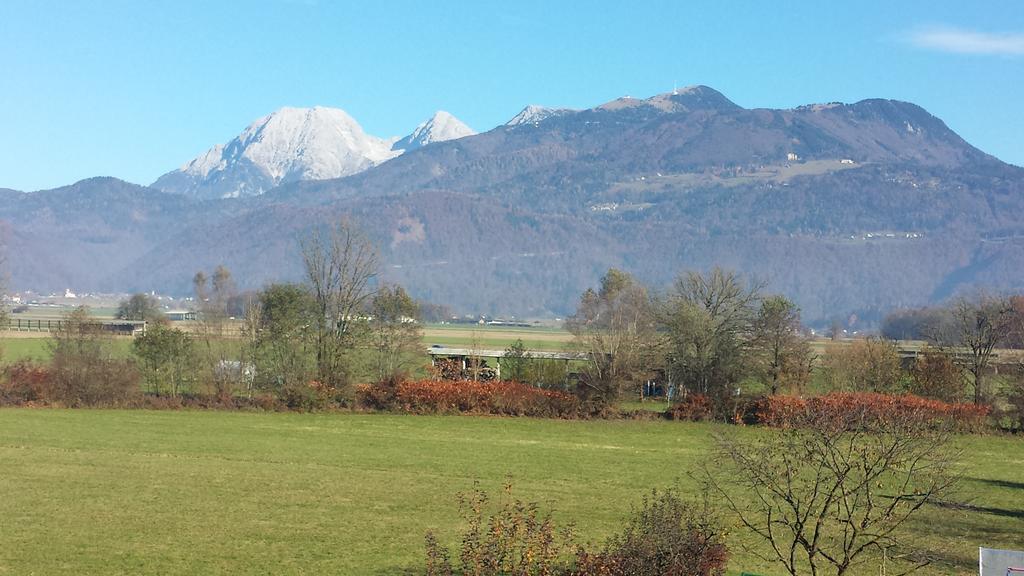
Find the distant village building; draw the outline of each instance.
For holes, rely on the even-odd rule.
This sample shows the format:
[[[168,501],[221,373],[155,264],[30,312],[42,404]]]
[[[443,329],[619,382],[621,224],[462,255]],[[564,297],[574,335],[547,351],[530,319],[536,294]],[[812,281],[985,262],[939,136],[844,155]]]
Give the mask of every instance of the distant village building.
[[[64,298],[70,299],[74,299],[78,296],[68,288],[69,289],[66,289],[64,294]]]
[[[846,158],[840,160],[840,164],[846,164],[850,165],[855,164],[854,160]]]
[[[787,154],[787,160],[790,161],[800,161],[800,157],[795,153],[791,152]]]

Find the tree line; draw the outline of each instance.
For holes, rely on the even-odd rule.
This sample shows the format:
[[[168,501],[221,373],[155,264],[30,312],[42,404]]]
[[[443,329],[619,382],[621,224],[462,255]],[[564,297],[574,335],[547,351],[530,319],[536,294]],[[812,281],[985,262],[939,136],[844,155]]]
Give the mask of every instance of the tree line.
[[[597,403],[610,404],[633,392],[638,384],[655,378],[680,392],[725,397],[735,393],[735,385],[747,378],[757,378],[773,393],[803,386],[809,378],[813,357],[808,338],[801,325],[798,307],[782,295],[763,295],[763,284],[746,280],[737,273],[716,268],[707,273],[687,272],[680,275],[666,293],[656,294],[627,273],[612,269],[601,279],[599,288],[583,292],[576,312],[565,322],[577,345],[590,359],[580,376],[581,393]]]
[[[346,221],[314,230],[299,242],[306,275],[302,283],[276,283],[240,296],[228,268],[221,266],[209,273],[198,271],[192,281],[198,318],[188,332],[167,322],[153,297],[136,293],[119,304],[118,318],[147,321],[147,330],[132,341],[133,363],[114,358],[110,335],[81,308],[70,313],[51,342],[51,367],[70,391],[54,399],[73,405],[115,403],[133,394],[128,381],[156,396],[200,395],[227,403],[239,398],[271,395],[289,407],[305,409],[350,403],[355,382],[402,378],[423,365],[419,304],[402,287],[378,282],[379,259],[375,247],[360,231]],[[101,383],[116,380],[117,391]],[[124,376],[110,378],[115,371]]]
[[[826,345],[823,354],[816,353],[807,330],[801,325],[799,308],[785,296],[765,293],[764,284],[716,267],[706,273],[691,271],[680,274],[669,289],[657,293],[625,272],[609,269],[596,288],[584,291],[575,313],[565,322],[577,345],[589,358],[580,376],[579,393],[597,404],[609,405],[637,392],[637,388],[650,379],[658,380],[679,395],[699,394],[721,402],[745,392],[760,391],[769,395],[806,392],[812,383],[825,390],[912,393],[955,403],[969,398],[978,405],[1024,397],[1024,388],[1017,382],[996,388],[990,381],[997,348],[1019,345],[1024,331],[1024,298],[979,294],[961,297],[944,306],[890,314],[879,336]],[[894,338],[918,338],[926,342],[912,362],[905,362]]]

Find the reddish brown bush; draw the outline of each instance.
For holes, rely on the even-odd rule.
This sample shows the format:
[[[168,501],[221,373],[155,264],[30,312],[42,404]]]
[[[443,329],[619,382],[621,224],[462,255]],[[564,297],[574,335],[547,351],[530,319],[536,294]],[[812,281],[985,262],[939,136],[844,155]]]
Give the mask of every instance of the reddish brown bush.
[[[857,423],[864,427],[911,425],[915,426],[947,424],[961,431],[978,431],[984,427],[989,413],[989,407],[963,403],[949,403],[906,394],[896,395],[873,393],[832,393],[807,399],[791,396],[773,396],[762,398],[756,411],[756,422],[780,428],[802,427],[812,422],[819,423],[835,422],[844,424]]]
[[[363,385],[357,388],[357,403],[364,408],[397,410],[414,413],[466,413],[569,418],[577,416],[580,408],[577,399],[571,395],[514,382],[488,382],[437,380],[403,381],[396,386],[392,384]]]
[[[125,407],[137,405],[141,397],[138,373],[129,361],[101,359],[91,359],[87,369],[71,370],[65,365],[41,365],[26,361],[17,362],[4,370],[3,380],[0,384],[0,402],[17,405],[24,404],[59,405],[71,407],[88,406],[118,406]]]
[[[701,394],[693,394],[685,397],[678,403],[669,408],[664,414],[668,418],[673,420],[696,421],[707,421],[711,420],[739,424],[753,424],[757,422],[756,409],[761,400],[761,396],[743,395],[737,396],[729,395],[716,398]]]
[[[47,403],[53,401],[54,395],[51,372],[46,366],[25,360],[21,360],[7,367],[0,382],[0,399],[6,404]]]
[[[714,414],[714,407],[712,402],[706,395],[700,394],[692,394],[685,397],[678,403],[669,408],[666,412],[667,417],[674,420],[695,421],[703,421],[712,419]]]

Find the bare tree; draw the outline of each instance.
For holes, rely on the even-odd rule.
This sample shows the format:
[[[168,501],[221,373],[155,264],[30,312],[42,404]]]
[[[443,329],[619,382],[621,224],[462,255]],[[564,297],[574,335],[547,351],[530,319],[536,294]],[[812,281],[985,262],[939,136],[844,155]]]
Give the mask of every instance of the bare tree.
[[[849,343],[837,343],[829,346],[823,363],[822,373],[829,390],[855,391],[885,393],[897,393],[903,390],[904,373],[902,368],[899,350],[893,341],[880,338],[856,339]]]
[[[482,346],[480,340],[479,334],[476,330],[472,330],[468,351],[469,353],[466,359],[466,368],[465,370],[473,381],[480,381],[484,366],[484,361],[481,356]]]
[[[218,265],[211,278],[199,270],[192,279],[198,310],[198,320],[196,334],[201,346],[197,355],[205,372],[205,380],[213,386],[211,392],[221,397],[227,397],[233,394],[233,386],[242,379],[246,370],[245,365],[232,354],[230,348],[226,343],[226,330],[228,322],[227,302],[234,292],[234,284],[229,270],[224,265]]]
[[[588,289],[582,296],[577,311],[566,323],[567,329],[574,335],[576,347],[586,353],[588,359],[580,379],[580,392],[584,398],[603,406],[615,402],[628,387],[638,385],[650,375],[656,355],[657,337],[653,307],[645,288],[628,274],[611,268],[602,279],[598,292]]]
[[[49,366],[54,399],[69,406],[115,405],[130,401],[140,392],[139,376],[131,362],[115,358],[112,349],[112,335],[90,313],[87,307],[83,306],[67,312],[47,343],[51,358]]]
[[[953,313],[959,334],[959,344],[968,353],[961,363],[970,375],[974,390],[974,402],[981,405],[986,399],[985,376],[996,348],[1008,338],[1014,328],[1015,311],[1009,299],[982,294],[972,299],[961,297],[953,303]]]
[[[949,448],[950,434],[929,419],[910,414],[892,419],[876,420],[857,412],[808,417],[801,427],[771,431],[752,441],[750,436],[719,438],[714,467],[706,467],[708,481],[744,527],[761,543],[752,550],[764,560],[781,564],[789,575],[818,574],[827,568],[830,574],[845,575],[856,565],[866,563],[880,564],[913,551],[904,545],[901,526],[926,504],[935,502],[951,491],[959,477],[954,467],[956,456]],[[918,554],[904,559],[905,573],[929,563]]]
[[[328,231],[315,229],[300,243],[307,281],[316,307],[315,330],[316,374],[321,384],[341,389],[348,386],[351,367],[350,353],[365,335],[365,319],[363,315],[366,305],[373,294],[372,283],[377,276],[379,263],[377,251],[369,239],[350,222],[342,220]]]
[[[250,367],[250,374],[245,380],[247,397],[252,398],[256,383],[256,375],[254,371],[258,369],[261,338],[261,333],[264,322],[263,306],[258,295],[249,294],[244,309],[244,314],[242,328],[243,347],[242,360],[243,365]]]
[[[375,350],[377,376],[380,381],[404,376],[423,356],[422,331],[419,321],[419,306],[406,292],[401,286],[384,286],[372,298],[370,309],[371,318],[370,322],[372,342]]]

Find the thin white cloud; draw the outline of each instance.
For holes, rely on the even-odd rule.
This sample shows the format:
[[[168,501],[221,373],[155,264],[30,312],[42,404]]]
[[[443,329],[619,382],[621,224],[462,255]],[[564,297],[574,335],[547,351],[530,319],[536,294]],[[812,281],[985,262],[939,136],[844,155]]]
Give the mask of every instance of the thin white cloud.
[[[951,27],[926,27],[912,31],[907,35],[907,39],[911,44],[920,48],[954,53],[1014,56],[1024,55],[1024,33],[990,33]]]

